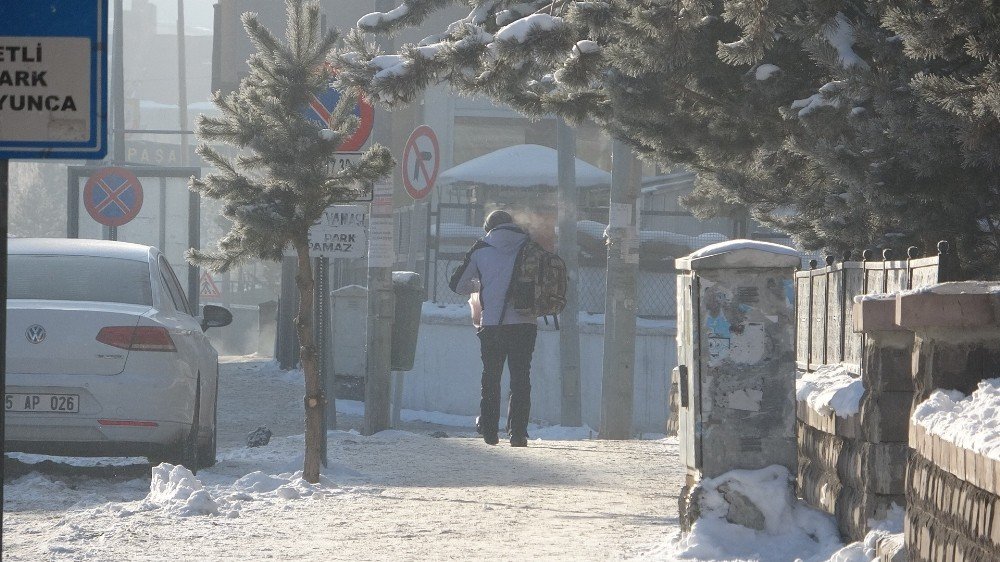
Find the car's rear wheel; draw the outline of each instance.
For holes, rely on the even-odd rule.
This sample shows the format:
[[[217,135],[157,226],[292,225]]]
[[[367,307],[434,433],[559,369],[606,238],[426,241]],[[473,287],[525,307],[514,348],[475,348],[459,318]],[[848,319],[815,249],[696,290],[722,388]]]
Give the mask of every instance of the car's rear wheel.
[[[210,467],[215,465],[217,461],[217,423],[218,389],[218,380],[217,378],[215,396],[212,409],[212,422],[210,439],[206,444],[199,446],[199,461],[202,467]]]

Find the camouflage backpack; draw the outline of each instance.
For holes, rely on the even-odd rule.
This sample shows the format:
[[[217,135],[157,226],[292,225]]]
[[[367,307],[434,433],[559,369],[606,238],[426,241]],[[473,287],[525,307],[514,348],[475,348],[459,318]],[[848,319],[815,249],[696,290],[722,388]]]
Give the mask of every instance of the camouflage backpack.
[[[556,254],[545,250],[541,245],[529,239],[521,247],[516,258],[509,291],[508,301],[511,307],[520,313],[531,316],[539,316],[556,315],[564,309],[566,303],[567,273],[564,261]]]

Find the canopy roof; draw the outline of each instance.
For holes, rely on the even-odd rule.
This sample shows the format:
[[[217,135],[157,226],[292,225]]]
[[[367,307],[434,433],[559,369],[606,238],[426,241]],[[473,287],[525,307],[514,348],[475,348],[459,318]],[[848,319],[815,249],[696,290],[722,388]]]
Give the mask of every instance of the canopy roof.
[[[554,188],[558,186],[558,176],[557,151],[548,147],[531,144],[524,144],[504,148],[465,162],[441,173],[437,181],[438,185],[495,187],[496,188]],[[576,158],[576,182],[580,188],[609,187],[612,175],[578,158]]]

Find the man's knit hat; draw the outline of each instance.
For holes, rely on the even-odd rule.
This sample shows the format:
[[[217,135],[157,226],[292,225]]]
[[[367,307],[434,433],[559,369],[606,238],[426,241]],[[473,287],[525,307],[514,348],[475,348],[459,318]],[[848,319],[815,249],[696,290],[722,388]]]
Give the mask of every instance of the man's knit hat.
[[[488,215],[484,223],[483,228],[487,232],[500,225],[509,223],[513,223],[513,219],[507,211],[501,210],[495,210]]]

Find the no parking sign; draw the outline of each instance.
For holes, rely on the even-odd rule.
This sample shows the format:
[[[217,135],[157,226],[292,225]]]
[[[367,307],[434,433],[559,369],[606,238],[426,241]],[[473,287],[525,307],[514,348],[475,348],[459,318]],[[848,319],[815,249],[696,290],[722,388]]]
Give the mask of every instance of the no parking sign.
[[[421,125],[412,132],[404,148],[401,168],[404,187],[411,197],[417,200],[423,199],[431,192],[437,177],[440,165],[440,152],[438,142],[434,132],[428,125]]]
[[[141,208],[143,200],[143,193],[141,183],[133,173],[123,168],[117,167],[108,167],[99,170],[90,176],[85,186],[83,196],[85,208],[93,219],[104,226],[117,227],[127,223],[137,216]]]

